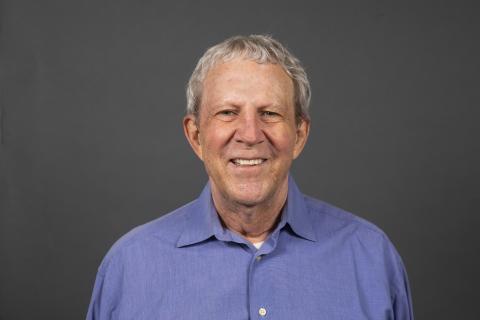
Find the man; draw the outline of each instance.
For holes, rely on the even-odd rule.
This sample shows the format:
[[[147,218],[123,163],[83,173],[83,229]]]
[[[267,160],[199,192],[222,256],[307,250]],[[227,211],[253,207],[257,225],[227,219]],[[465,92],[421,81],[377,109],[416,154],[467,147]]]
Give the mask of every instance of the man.
[[[413,319],[409,290],[405,271],[399,256],[385,234],[370,223],[330,205],[301,194],[289,173],[292,162],[301,152],[307,140],[310,123],[308,112],[310,89],[306,74],[299,61],[278,42],[269,36],[233,37],[209,49],[200,60],[190,79],[187,91],[188,111],[183,123],[186,136],[195,153],[204,163],[210,181],[198,199],[156,220],[133,230],[116,243],[106,256],[99,269],[87,319],[399,319]]]

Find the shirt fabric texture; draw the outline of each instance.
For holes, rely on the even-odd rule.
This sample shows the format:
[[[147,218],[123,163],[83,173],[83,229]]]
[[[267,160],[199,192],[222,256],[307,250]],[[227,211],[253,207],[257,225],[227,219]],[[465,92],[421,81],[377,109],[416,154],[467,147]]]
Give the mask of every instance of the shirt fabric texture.
[[[209,183],[198,199],[164,216],[134,229],[117,241],[107,254],[99,268],[86,320],[127,319],[279,319],[350,319],[355,320],[414,319],[407,277],[401,258],[384,233],[371,223],[333,206],[302,194],[290,176],[288,194],[278,225],[258,250],[243,237],[223,227],[213,204]]]

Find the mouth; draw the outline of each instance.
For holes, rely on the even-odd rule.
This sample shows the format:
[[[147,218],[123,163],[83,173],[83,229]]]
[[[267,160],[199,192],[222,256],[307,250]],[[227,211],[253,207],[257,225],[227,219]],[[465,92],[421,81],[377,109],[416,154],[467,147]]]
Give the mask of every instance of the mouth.
[[[268,160],[266,159],[261,158],[253,159],[248,159],[234,158],[236,159],[231,159],[230,162],[237,166],[241,166],[245,167],[252,166],[260,165],[266,161]]]

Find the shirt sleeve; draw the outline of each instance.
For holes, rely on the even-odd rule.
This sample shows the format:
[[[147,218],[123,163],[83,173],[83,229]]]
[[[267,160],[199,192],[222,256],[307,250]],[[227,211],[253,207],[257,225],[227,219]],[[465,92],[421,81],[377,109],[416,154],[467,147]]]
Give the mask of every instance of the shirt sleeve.
[[[86,318],[88,320],[92,320],[109,319],[108,316],[101,312],[103,308],[102,307],[103,297],[102,297],[104,281],[104,278],[99,272],[96,277],[93,291],[91,299]]]
[[[398,320],[414,320],[411,293],[407,273],[401,257],[391,241],[388,238],[384,233],[385,245],[384,249],[385,261],[385,265],[390,284],[392,298],[391,307],[392,307],[393,319]]]
[[[121,282],[118,276],[118,269],[111,263],[107,263],[104,261],[100,267],[96,277],[93,291],[86,318],[88,320],[109,320],[115,318],[114,313],[116,307],[121,296]]]
[[[116,299],[108,289],[108,287],[106,284],[105,276],[101,275],[99,271],[95,280],[95,284],[93,290],[92,298],[89,305],[87,315],[87,320],[108,320],[112,319],[112,302]]]
[[[407,274],[404,267],[402,262],[398,256],[399,261],[398,261],[401,274],[401,281],[397,290],[397,293],[394,299],[393,304],[394,320],[414,320],[411,294]]]

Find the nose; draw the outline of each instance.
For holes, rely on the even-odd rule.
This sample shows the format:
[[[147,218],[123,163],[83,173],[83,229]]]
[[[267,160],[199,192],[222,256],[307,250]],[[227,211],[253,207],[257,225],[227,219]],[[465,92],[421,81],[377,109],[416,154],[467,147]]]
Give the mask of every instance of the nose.
[[[235,136],[235,142],[245,143],[247,145],[253,145],[258,144],[264,141],[265,137],[264,133],[263,133],[261,120],[260,120],[258,115],[254,114],[243,114],[239,119],[237,128]]]

